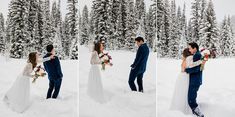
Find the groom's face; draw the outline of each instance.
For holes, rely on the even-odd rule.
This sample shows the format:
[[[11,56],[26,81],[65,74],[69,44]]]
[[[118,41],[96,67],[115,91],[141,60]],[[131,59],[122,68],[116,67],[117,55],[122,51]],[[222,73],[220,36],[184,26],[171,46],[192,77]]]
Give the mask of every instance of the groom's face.
[[[51,54],[55,55],[55,49],[53,48],[51,52]]]
[[[195,49],[197,48],[192,48],[189,44],[189,50],[191,54],[195,54],[197,50]]]
[[[140,42],[142,41],[138,42],[140,41],[136,41],[136,45],[139,47],[140,47],[142,43]]]

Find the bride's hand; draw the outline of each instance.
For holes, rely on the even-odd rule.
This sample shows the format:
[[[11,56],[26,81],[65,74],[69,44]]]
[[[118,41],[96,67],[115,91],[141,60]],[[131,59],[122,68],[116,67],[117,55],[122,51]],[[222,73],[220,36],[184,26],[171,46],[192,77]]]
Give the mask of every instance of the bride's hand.
[[[50,54],[50,59],[54,59],[55,58],[53,54],[51,56]]]

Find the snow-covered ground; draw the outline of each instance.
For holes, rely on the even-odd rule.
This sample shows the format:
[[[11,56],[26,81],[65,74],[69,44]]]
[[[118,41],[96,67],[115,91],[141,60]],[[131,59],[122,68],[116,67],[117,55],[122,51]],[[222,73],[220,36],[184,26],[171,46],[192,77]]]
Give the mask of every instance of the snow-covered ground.
[[[38,79],[35,84],[31,84],[31,92],[32,104],[24,113],[20,114],[13,111],[5,105],[5,104],[2,100],[4,95],[9,88],[10,88],[12,84],[15,80],[18,74],[20,74],[22,71],[26,62],[26,60],[18,60],[12,59],[8,60],[4,57],[0,57],[0,112],[0,116],[3,117],[76,117],[78,116],[77,109],[78,111],[77,99],[78,85],[77,81],[78,77],[78,62],[76,61],[61,61],[62,71],[64,75],[61,88],[60,93],[59,99],[56,100],[52,99],[47,100],[45,99],[48,87],[48,81],[47,77],[46,77],[42,79]]]
[[[144,76],[143,83],[144,81],[144,89],[145,93],[131,92],[128,83],[128,78],[130,70],[130,66],[135,58],[135,52],[119,51],[111,51],[108,53],[112,56],[114,67],[107,67],[106,71],[102,71],[102,81],[106,98],[108,99],[106,103],[102,104],[96,102],[91,98],[87,95],[86,91],[87,89],[88,75],[90,67],[90,54],[91,54],[87,48],[83,46],[79,48],[79,62],[80,60],[79,67],[79,117],[156,117],[156,61],[156,57],[154,53],[150,54],[148,62],[147,70]]]
[[[205,117],[235,117],[235,78],[234,76],[235,59],[216,59],[214,60],[209,60],[206,64],[205,69],[203,73],[203,85],[200,87],[197,101],[198,101],[202,111],[205,115]],[[173,111],[169,111],[169,107],[173,93],[177,76],[180,71],[181,60],[163,59],[157,59],[157,97],[158,117],[191,117],[191,115],[185,116],[181,112]]]

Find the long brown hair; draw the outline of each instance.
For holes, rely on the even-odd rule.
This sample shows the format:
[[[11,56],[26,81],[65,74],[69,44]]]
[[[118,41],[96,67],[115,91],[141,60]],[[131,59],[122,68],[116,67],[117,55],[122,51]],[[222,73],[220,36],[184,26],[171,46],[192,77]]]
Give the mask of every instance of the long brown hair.
[[[33,65],[33,69],[37,66],[37,62],[36,58],[37,52],[31,52],[28,57],[28,62],[32,64]]]
[[[182,52],[184,58],[186,58],[191,55],[192,55],[190,51],[189,52],[189,48],[187,48],[183,50],[183,54]]]
[[[102,43],[98,42],[94,43],[95,47],[94,45],[94,51],[98,51],[97,52],[99,55],[101,52],[100,48]]]

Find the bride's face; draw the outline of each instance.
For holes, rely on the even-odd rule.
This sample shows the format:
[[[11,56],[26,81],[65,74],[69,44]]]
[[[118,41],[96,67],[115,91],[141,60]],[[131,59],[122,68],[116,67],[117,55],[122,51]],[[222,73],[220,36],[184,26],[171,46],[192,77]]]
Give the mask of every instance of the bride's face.
[[[100,44],[100,51],[103,51],[104,49],[104,48],[103,44]]]
[[[39,53],[36,53],[36,62],[38,62],[39,58]]]

